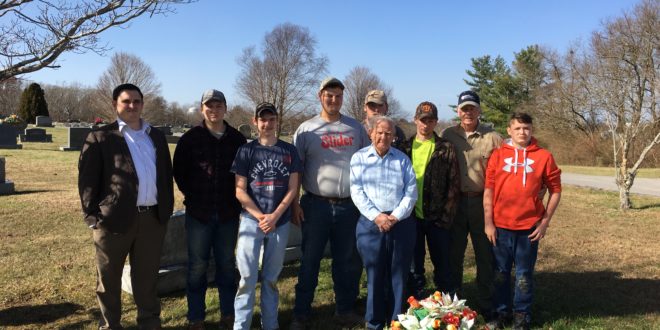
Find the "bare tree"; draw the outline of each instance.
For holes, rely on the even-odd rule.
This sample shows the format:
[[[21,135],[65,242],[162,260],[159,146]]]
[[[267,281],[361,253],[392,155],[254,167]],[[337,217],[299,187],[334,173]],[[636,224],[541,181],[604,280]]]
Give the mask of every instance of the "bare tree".
[[[237,80],[236,85],[238,93],[249,101],[255,106],[262,102],[272,102],[280,112],[278,130],[278,137],[281,131],[283,122],[291,116],[304,111],[310,106],[314,89],[325,74],[328,60],[325,56],[316,55],[316,41],[307,28],[289,23],[285,23],[275,27],[272,31],[266,34],[261,47],[262,55],[258,55],[254,45],[245,49],[237,61],[242,70]]]
[[[160,95],[160,84],[157,80],[155,74],[148,64],[143,61],[137,56],[119,51],[112,56],[110,67],[101,75],[97,84],[96,93],[95,107],[101,117],[108,120],[113,120],[116,116],[114,108],[112,106],[112,97],[111,92],[117,86],[124,83],[130,83],[139,87],[144,95],[145,101],[144,115],[147,120],[153,119],[160,120],[160,115],[164,110],[163,106],[166,106],[166,101],[157,99]]]
[[[99,42],[99,34],[112,27],[125,26],[130,21],[145,14],[149,16],[171,13],[173,4],[189,3],[194,0],[106,0],[62,1],[2,0],[0,4],[0,36],[0,81],[19,75],[36,71],[45,68],[57,68],[56,61],[61,54],[68,51],[82,53],[92,51],[101,54],[108,50],[107,46]]]
[[[588,48],[572,48],[561,60],[556,56],[547,57],[550,67],[551,81],[544,91],[545,99],[542,103],[545,113],[552,113],[587,135],[599,134],[611,139],[616,181],[619,188],[620,208],[624,210],[631,208],[630,191],[638,171],[653,148],[660,143],[660,110],[658,103],[660,92],[660,11],[660,0],[644,0],[631,11],[621,17],[605,22],[602,30],[594,32]]]
[[[387,96],[388,100],[388,114],[391,118],[401,116],[400,103],[393,95],[392,88],[388,86],[374,73],[369,68],[362,66],[356,66],[349,71],[348,75],[344,78],[343,82],[345,86],[345,94],[343,107],[348,114],[359,121],[365,120],[364,103],[365,97],[369,91],[376,89],[383,90]]]
[[[0,82],[0,115],[8,116],[17,112],[20,98],[23,89],[21,80],[14,77],[10,78]]]
[[[92,101],[94,97],[94,89],[84,87],[79,84],[76,83],[64,86],[52,85],[48,85],[44,86],[46,100],[49,105],[49,116],[55,121],[60,121],[81,120],[90,122],[94,119],[94,115],[89,110],[89,105]]]
[[[631,13],[626,13],[620,18],[613,20],[606,24],[604,31],[595,32],[590,43],[593,50],[594,74],[593,82],[594,92],[604,112],[604,117],[611,135],[616,175],[616,182],[619,189],[620,209],[631,209],[630,191],[638,171],[650,150],[660,143],[660,109],[658,105],[660,86],[660,14],[660,0],[646,0],[637,5]],[[645,134],[650,139],[641,139]],[[644,133],[655,132],[650,136]]]

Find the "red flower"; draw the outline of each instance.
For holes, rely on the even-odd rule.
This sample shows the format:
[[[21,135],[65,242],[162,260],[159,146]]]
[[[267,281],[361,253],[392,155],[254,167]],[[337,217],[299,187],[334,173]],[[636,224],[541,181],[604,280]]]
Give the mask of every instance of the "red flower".
[[[413,297],[415,296],[410,296],[407,301],[410,305],[411,307],[415,309],[423,307],[419,304],[419,302]]]

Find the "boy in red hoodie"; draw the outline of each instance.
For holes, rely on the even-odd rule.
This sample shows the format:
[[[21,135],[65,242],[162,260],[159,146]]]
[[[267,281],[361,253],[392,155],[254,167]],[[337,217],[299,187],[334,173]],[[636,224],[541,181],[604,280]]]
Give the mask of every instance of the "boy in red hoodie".
[[[538,146],[536,140],[532,135],[532,117],[525,113],[514,113],[511,118],[507,130],[510,139],[505,140],[499,148],[494,150],[488,162],[484,194],[485,232],[493,247],[495,266],[495,282],[494,305],[499,316],[496,328],[502,328],[504,320],[511,316],[510,282],[512,266],[516,267],[513,303],[514,329],[529,329],[531,321],[531,306],[533,295],[533,273],[537,255],[539,241],[545,236],[549,223],[560,201],[561,189],[560,170],[557,166],[550,152]],[[549,198],[545,207],[539,193],[544,186],[548,188]]]

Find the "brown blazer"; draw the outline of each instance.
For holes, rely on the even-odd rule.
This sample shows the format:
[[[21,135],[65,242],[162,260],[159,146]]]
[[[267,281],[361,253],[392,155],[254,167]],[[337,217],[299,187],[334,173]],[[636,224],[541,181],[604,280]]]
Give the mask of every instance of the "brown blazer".
[[[85,222],[90,226],[94,226],[115,233],[125,233],[135,219],[138,190],[138,178],[128,145],[119,129],[117,121],[110,124],[93,130],[87,137],[80,155],[78,166],[79,172],[78,185]],[[161,223],[165,224],[171,216],[174,202],[173,191],[172,166],[169,149],[164,135],[160,130],[151,128],[149,135],[156,149],[157,192],[158,208],[158,216]]]

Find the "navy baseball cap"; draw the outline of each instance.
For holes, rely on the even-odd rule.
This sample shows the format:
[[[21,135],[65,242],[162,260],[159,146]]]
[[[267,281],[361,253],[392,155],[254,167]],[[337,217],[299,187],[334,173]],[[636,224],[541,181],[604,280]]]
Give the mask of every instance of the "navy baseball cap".
[[[460,109],[466,105],[472,105],[477,107],[480,108],[480,99],[477,93],[474,92],[470,90],[460,93],[460,94],[458,98],[458,104],[457,108]]]

